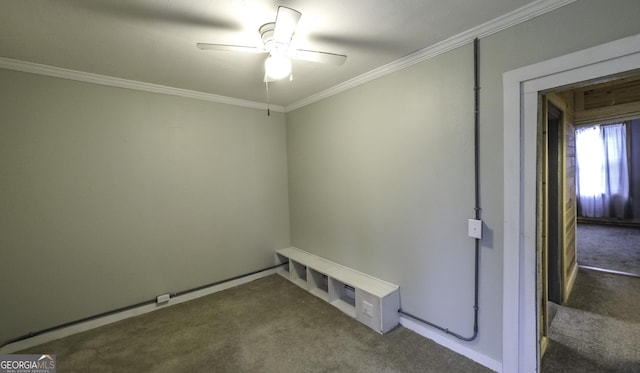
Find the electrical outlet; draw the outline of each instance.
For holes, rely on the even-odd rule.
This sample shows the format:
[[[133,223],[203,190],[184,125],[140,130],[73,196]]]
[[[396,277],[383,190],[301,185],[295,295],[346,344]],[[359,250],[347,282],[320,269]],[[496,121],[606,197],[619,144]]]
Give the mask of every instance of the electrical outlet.
[[[372,318],[374,318],[374,311],[373,306],[372,304],[368,302],[363,300],[362,305],[363,303],[363,313],[368,316]]]
[[[169,301],[170,299],[170,294],[165,294],[157,296],[156,300],[157,304],[165,303]]]
[[[468,222],[468,236],[472,238],[479,239],[483,238],[482,237],[482,222],[481,220],[473,219],[469,219]]]

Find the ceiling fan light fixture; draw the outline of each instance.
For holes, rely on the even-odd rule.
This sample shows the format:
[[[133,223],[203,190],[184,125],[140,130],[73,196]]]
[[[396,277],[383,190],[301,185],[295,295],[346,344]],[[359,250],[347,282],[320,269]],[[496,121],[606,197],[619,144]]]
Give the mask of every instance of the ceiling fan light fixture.
[[[249,46],[225,44],[197,43],[197,47],[202,50],[215,50],[245,52],[257,53],[266,55],[264,82],[269,82],[282,79],[288,76],[292,80],[292,69],[290,59],[337,65],[343,65],[348,56],[326,52],[298,49],[292,46],[292,41],[301,16],[300,11],[280,5],[277,11],[275,22],[268,22],[259,27],[259,31],[262,41],[262,46]]]
[[[280,54],[270,54],[268,58],[265,61],[265,72],[268,77],[274,80],[278,80],[290,75],[291,73],[291,63],[289,59],[285,56]]]

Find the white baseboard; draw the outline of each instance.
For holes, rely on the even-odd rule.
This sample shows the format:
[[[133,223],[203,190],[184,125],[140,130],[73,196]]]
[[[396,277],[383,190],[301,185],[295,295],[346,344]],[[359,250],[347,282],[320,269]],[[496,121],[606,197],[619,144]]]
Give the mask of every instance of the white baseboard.
[[[400,324],[405,327],[445,347],[470,359],[496,372],[501,373],[502,371],[502,362],[496,360],[458,343],[446,337],[425,325],[410,318],[400,315]]]
[[[8,354],[72,335],[133,317],[192,300],[240,285],[277,273],[280,268],[274,268],[240,278],[175,297],[170,299],[168,302],[160,304],[149,304],[80,323],[65,327],[12,343],[0,348],[0,354]]]

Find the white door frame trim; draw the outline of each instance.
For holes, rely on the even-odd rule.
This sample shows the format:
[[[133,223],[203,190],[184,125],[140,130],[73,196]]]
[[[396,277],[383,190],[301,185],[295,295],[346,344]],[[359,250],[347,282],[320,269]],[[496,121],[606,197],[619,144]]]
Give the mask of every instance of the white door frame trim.
[[[538,97],[540,91],[620,73],[640,68],[640,34],[639,34],[507,72],[503,74],[504,156],[504,165],[503,268],[503,341],[502,372],[539,372],[538,351],[538,322],[536,272],[536,157]]]

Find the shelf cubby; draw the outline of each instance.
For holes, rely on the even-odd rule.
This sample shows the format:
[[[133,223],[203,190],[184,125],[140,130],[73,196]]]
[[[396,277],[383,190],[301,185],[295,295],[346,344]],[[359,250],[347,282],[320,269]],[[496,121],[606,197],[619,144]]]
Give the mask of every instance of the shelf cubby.
[[[343,312],[348,315],[355,318],[356,316],[356,307],[355,292],[354,288],[349,286],[342,282],[336,279],[332,278],[330,282],[329,301],[330,303]]]
[[[286,257],[279,254],[276,254],[276,264],[283,264],[277,271],[277,273],[288,279],[290,278],[289,265],[290,267],[289,258]]]
[[[289,262],[289,266],[290,280],[297,285],[305,289],[308,289],[307,278],[307,267],[299,262],[294,261],[290,259]]]
[[[317,296],[326,301],[330,300],[329,299],[329,295],[328,276],[311,268],[307,267],[308,273],[307,272],[308,283],[308,290],[313,294]]]

